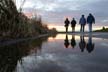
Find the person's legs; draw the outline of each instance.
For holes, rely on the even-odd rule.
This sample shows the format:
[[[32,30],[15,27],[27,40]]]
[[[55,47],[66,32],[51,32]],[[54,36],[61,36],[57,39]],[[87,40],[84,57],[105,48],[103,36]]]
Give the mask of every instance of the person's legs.
[[[75,33],[75,27],[73,27],[74,31]]]
[[[82,32],[82,26],[81,24],[80,32]]]
[[[75,27],[72,27],[72,32],[75,32]]]
[[[72,33],[73,31],[73,26],[72,28]]]
[[[66,28],[66,32],[68,32],[68,25]]]
[[[92,24],[89,24],[89,32],[92,32]]]
[[[91,24],[90,28],[91,26],[90,31],[91,33],[92,31],[92,24]]]
[[[82,32],[84,32],[84,25],[82,25]]]
[[[90,31],[90,22],[89,24],[89,33]]]
[[[83,33],[85,30],[85,25],[83,25]]]

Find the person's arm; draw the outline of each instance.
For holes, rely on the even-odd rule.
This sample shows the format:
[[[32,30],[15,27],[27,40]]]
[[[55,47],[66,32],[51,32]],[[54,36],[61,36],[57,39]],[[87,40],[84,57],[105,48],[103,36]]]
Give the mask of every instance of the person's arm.
[[[81,24],[81,18],[79,21],[79,24]]]
[[[76,20],[75,23],[76,24],[77,24]]]
[[[65,19],[64,24],[66,24],[66,20]]]
[[[93,22],[95,25],[95,18],[93,16]]]
[[[68,21],[68,24],[70,24],[70,21]]]
[[[66,19],[64,22],[64,26],[66,27]]]
[[[85,23],[86,25],[87,21],[85,18]]]
[[[87,25],[89,21],[89,17],[87,17]]]
[[[70,24],[70,21],[68,19],[68,24]]]

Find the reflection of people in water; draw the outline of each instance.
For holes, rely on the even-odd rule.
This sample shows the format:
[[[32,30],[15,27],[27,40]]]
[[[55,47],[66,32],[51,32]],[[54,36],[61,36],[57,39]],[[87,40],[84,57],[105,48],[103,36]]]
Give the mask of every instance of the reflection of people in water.
[[[69,46],[69,42],[67,34],[66,35],[66,39],[65,37],[64,44],[67,49]]]
[[[88,42],[86,47],[88,52],[91,53],[94,49],[94,43],[92,43],[92,34],[90,32]]]
[[[81,50],[81,52],[84,52],[85,46],[86,48],[86,43],[84,37],[84,35],[81,35],[80,38],[79,46]]]
[[[72,48],[74,48],[76,46],[75,35],[72,35],[71,44]]]

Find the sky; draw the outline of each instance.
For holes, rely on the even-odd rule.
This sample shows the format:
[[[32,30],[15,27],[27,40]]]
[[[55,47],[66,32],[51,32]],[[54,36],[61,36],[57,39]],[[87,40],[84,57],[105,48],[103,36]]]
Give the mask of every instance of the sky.
[[[76,30],[79,30],[80,28],[79,24],[79,20],[82,14],[86,15],[84,16],[87,17],[89,13],[92,13],[96,19],[96,24],[93,25],[93,29],[98,29],[104,27],[102,26],[106,26],[107,28],[108,24],[108,0],[26,0],[26,1],[23,7],[23,12],[26,14],[37,14],[42,16],[42,19],[44,23],[48,24],[48,25],[50,28],[55,27],[60,31],[65,30],[64,25],[64,21],[66,17],[68,17],[70,21],[71,21],[74,16],[75,20],[76,18],[77,24]],[[23,0],[16,0],[16,3],[18,10]],[[86,31],[88,28],[88,26],[86,26]],[[71,30],[71,27],[68,29]]]

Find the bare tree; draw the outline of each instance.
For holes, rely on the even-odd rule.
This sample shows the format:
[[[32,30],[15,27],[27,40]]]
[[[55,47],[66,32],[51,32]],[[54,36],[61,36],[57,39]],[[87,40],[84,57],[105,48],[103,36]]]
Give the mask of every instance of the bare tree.
[[[19,11],[22,12],[22,9],[26,1],[27,0],[23,0],[20,6]]]

